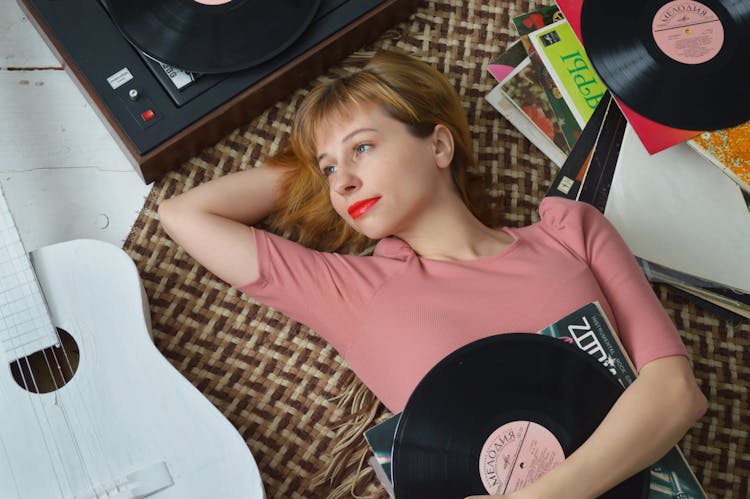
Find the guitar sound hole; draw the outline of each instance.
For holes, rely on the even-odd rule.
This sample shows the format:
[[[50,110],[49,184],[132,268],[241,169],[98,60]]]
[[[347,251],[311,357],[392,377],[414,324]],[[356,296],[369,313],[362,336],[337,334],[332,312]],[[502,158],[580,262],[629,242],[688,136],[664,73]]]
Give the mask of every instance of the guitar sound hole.
[[[54,346],[35,352],[27,357],[23,357],[9,364],[14,379],[21,388],[33,393],[48,393],[59,389],[71,380],[78,368],[80,354],[77,343],[71,335],[65,330],[58,328],[58,333],[62,346]]]

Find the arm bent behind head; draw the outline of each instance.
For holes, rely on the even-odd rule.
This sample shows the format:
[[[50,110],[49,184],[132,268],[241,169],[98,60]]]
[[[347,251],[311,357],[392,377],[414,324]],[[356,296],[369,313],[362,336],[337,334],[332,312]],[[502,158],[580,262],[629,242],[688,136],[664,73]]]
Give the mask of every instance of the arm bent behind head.
[[[271,213],[279,195],[278,186],[285,172],[282,168],[259,167],[235,173],[212,180],[160,204],[158,212],[161,223],[170,237],[207,269],[226,282],[236,287],[254,280],[258,277],[258,265],[255,241],[250,225],[258,222]]]

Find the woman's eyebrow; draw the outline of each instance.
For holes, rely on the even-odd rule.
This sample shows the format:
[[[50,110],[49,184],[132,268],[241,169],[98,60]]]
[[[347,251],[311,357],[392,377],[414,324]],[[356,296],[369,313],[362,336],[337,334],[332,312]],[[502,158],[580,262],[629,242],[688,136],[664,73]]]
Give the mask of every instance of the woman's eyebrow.
[[[367,127],[363,127],[355,130],[349,133],[341,139],[342,144],[346,142],[358,134],[363,132],[372,131],[377,131],[376,129]],[[320,164],[321,160],[327,156],[327,153],[324,152],[319,155],[317,159]]]

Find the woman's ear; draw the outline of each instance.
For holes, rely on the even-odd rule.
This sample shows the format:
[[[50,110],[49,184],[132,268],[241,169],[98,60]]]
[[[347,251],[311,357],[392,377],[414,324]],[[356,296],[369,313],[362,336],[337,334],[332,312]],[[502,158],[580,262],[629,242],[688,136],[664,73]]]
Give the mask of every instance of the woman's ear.
[[[454,141],[452,133],[450,131],[445,125],[437,124],[433,131],[432,137],[435,160],[439,168],[448,168],[452,163],[454,155]]]

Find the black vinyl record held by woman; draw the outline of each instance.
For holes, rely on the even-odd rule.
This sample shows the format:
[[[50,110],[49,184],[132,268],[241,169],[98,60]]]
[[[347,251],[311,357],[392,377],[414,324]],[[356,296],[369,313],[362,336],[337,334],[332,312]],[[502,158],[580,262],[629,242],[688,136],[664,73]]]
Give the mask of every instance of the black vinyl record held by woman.
[[[470,343],[447,356],[426,375],[411,395],[399,420],[394,441],[392,468],[395,495],[399,499],[423,498],[453,499],[473,494],[508,493],[533,481],[570,455],[593,433],[624,390],[615,377],[587,353],[561,340],[537,334],[509,333],[490,337]],[[651,470],[645,469],[600,496],[609,499],[634,499],[647,497]]]

